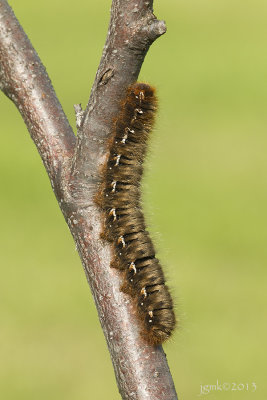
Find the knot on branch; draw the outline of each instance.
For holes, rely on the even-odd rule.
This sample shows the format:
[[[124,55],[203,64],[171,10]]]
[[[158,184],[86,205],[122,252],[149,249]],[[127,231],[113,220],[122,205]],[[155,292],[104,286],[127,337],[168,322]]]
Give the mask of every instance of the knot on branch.
[[[165,22],[161,20],[157,20],[157,19],[154,15],[150,13],[143,17],[138,21],[136,21],[128,27],[128,32],[127,32],[129,47],[139,53],[143,52],[146,53],[148,49],[155,40],[166,32],[167,28]]]
[[[151,41],[152,42],[165,33],[166,33],[167,29],[165,21],[161,20],[154,19],[150,21],[150,22],[147,26],[143,27],[146,32],[148,36],[148,37]]]

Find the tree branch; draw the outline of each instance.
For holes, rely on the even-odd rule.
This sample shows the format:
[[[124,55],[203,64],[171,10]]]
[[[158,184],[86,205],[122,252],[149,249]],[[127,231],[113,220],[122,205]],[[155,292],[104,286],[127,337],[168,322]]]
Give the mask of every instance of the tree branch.
[[[11,9],[5,0],[0,0],[0,89],[14,102],[22,116],[33,139],[39,151],[52,183],[55,179],[56,175],[61,167],[72,154],[75,141],[75,136],[64,113],[55,93],[45,69],[22,28],[16,19]]]
[[[107,152],[107,141],[111,133],[112,120],[119,110],[120,101],[124,95],[127,87],[136,80],[148,48],[166,30],[164,22],[157,20],[152,11],[152,1],[136,0],[132,2],[125,0],[113,0],[109,30],[101,61],[86,110],[82,112],[79,106],[75,106],[78,131],[78,137],[75,145],[75,138],[55,94],[45,70],[10,8],[5,0],[0,0],[0,87],[11,100],[15,103],[24,119],[48,172],[62,211],[77,245],[86,275],[92,291],[111,356],[119,389],[123,399],[172,400],[177,399],[173,383],[162,347],[154,347],[147,345],[139,335],[139,324],[129,297],[120,292],[121,277],[115,269],[110,268],[110,246],[99,238],[101,227],[101,216],[93,201],[93,197],[100,181],[99,168]]]

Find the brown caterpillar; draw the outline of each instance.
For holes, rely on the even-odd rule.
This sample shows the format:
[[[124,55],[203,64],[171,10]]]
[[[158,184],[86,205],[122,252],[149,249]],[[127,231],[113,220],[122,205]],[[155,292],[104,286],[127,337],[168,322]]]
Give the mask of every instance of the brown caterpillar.
[[[111,266],[120,269],[124,275],[124,281],[121,290],[131,295],[136,303],[138,313],[142,326],[142,334],[149,343],[156,345],[160,344],[169,338],[175,326],[175,318],[172,299],[165,283],[164,275],[159,261],[155,256],[155,250],[146,228],[143,214],[141,208],[141,198],[140,185],[143,169],[143,163],[147,148],[147,144],[154,121],[157,108],[157,101],[154,88],[144,83],[136,83],[128,88],[127,95],[122,104],[121,111],[114,123],[113,135],[110,142],[108,159],[103,169],[101,187],[96,197],[96,202],[101,208],[104,214],[104,224],[102,237],[113,244],[114,256]]]

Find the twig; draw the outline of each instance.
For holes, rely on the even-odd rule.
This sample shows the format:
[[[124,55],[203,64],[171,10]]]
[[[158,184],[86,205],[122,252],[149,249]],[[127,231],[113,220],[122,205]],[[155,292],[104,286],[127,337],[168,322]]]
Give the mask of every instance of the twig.
[[[148,48],[156,38],[163,34],[166,30],[164,22],[157,20],[152,11],[152,1],[136,0],[113,0],[109,30],[103,54],[86,110],[82,111],[80,106],[75,106],[78,132],[77,141],[73,133],[58,101],[44,68],[6,1],[0,0],[0,87],[18,108],[37,147],[49,175],[51,183],[71,232],[76,242],[86,275],[94,297],[102,327],[106,337],[114,368],[119,389],[123,399],[172,400],[177,399],[175,390],[164,353],[161,347],[150,347],[140,338],[138,323],[130,299],[120,291],[120,277],[116,270],[110,268],[110,247],[100,240],[101,218],[98,209],[94,206],[93,198],[99,182],[99,169],[107,150],[107,140],[111,132],[112,119],[118,113],[120,100],[124,95],[126,87],[136,80]]]

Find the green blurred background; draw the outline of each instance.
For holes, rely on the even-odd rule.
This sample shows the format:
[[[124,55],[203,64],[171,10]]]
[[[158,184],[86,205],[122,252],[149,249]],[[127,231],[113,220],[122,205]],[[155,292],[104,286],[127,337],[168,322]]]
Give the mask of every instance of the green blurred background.
[[[144,201],[150,227],[176,299],[180,328],[165,348],[180,399],[197,399],[202,385],[221,383],[249,384],[249,390],[237,390],[233,384],[228,391],[212,391],[204,397],[211,399],[267,399],[266,376],[266,347],[267,325],[266,319],[267,211],[267,114],[267,56],[267,2],[263,0],[217,0],[159,0],[154,3],[156,16],[167,21],[168,32],[153,45],[146,58],[140,78],[158,87],[160,110],[144,183]],[[73,241],[57,205],[44,169],[20,115],[11,102],[0,92],[1,131],[0,162],[1,206],[0,259],[1,271],[0,292],[0,399],[43,399],[86,400],[119,399],[111,362],[92,299]],[[86,105],[104,43],[109,19],[110,0],[76,0],[74,4],[61,0],[9,0],[15,12],[46,67],[67,115],[74,127],[73,103]],[[256,382],[257,388],[253,394],[252,382]]]

